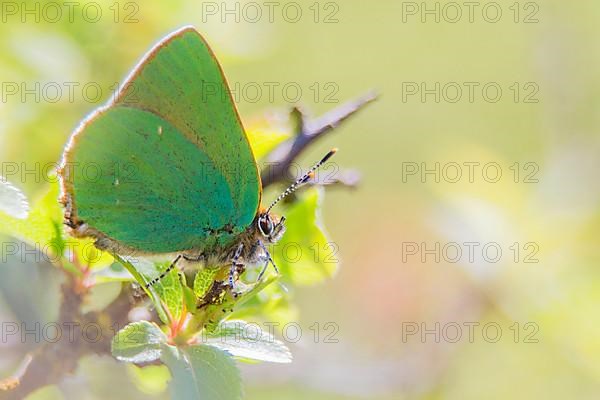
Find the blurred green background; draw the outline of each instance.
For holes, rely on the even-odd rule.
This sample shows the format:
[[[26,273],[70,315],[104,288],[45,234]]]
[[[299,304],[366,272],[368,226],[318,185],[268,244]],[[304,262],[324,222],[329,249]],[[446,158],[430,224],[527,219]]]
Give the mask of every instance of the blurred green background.
[[[600,3],[592,1],[474,2],[472,10],[463,3],[343,0],[283,2],[216,1],[118,2],[97,0],[91,8],[77,2],[71,19],[63,6],[61,18],[43,2],[2,2],[0,33],[0,79],[3,85],[0,106],[0,159],[4,165],[43,165],[59,160],[64,143],[75,126],[89,112],[104,103],[145,51],[164,35],[185,24],[193,24],[212,45],[232,87],[238,90],[238,108],[247,126],[298,103],[318,115],[374,87],[382,97],[301,157],[306,166],[332,146],[341,148],[335,164],[359,170],[363,176],[358,190],[333,189],[326,194],[323,216],[343,263],[336,278],[320,286],[299,289],[296,298],[303,338],[291,346],[296,360],[291,365],[242,365],[248,399],[597,399],[600,393],[600,281],[598,243],[600,231],[600,112],[600,48],[597,43]],[[109,358],[87,358],[75,376],[37,395],[44,399],[163,398],[160,370],[156,371],[156,387],[132,378],[137,373]],[[7,177],[32,197],[46,185],[40,177],[30,175],[22,178]],[[10,373],[19,355],[6,343],[0,343],[2,377]],[[482,248],[489,243],[503,252],[497,261],[483,258]],[[336,343],[324,343],[327,322],[337,323]],[[0,320],[10,321],[12,313],[0,303]],[[467,257],[467,243],[476,243],[473,260]],[[317,344],[310,326],[321,326]],[[454,262],[457,245],[464,254]],[[471,180],[468,165],[474,168]]]

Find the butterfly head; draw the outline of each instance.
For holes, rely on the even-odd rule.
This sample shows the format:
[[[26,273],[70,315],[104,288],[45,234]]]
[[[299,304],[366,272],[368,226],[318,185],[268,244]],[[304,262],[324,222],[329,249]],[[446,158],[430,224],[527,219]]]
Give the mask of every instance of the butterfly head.
[[[269,242],[274,243],[278,241],[284,233],[285,229],[284,220],[285,222],[285,217],[278,218],[272,214],[268,212],[261,212],[256,221],[257,229],[260,234],[263,238]]]

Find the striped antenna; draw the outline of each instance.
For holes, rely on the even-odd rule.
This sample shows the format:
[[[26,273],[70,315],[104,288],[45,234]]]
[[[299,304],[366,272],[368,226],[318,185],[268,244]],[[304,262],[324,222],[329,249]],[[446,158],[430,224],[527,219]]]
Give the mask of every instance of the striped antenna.
[[[302,185],[310,180],[314,176],[314,172],[326,162],[337,152],[337,148],[333,148],[317,163],[300,178],[291,185],[273,201],[265,213],[269,213],[272,208],[283,199],[298,189]]]

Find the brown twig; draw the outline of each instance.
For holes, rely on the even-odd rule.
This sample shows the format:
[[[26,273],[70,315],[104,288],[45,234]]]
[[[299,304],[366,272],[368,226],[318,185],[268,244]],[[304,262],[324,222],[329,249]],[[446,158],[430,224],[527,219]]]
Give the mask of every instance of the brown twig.
[[[330,132],[369,103],[375,100],[377,96],[373,91],[358,98],[350,101],[335,108],[319,118],[311,119],[301,109],[297,107],[292,110],[292,118],[295,123],[296,135],[284,142],[274,150],[271,153],[268,157],[269,168],[263,171],[261,178],[262,182],[264,188],[279,182],[287,182],[289,179],[289,171],[294,162],[304,151],[308,147],[318,139]],[[337,183],[342,184],[348,183],[352,186],[356,184],[357,174],[351,178],[341,179]]]
[[[71,326],[73,330],[67,335],[63,335],[56,343],[46,343],[31,354],[27,355],[19,370],[13,377],[0,381],[0,399],[22,399],[34,391],[46,385],[58,383],[66,376],[76,370],[80,357],[90,354],[111,354],[111,342],[115,326],[124,327],[128,322],[128,314],[132,307],[131,285],[124,285],[120,294],[107,308],[100,312],[81,313],[81,307],[87,292],[81,288],[81,282],[68,274],[69,278],[62,288],[62,299],[58,322],[59,326]],[[291,112],[297,123],[297,134],[274,150],[268,158],[274,167],[262,175],[263,187],[288,180],[289,169],[299,155],[316,140],[332,130],[349,117],[376,98],[375,94],[370,93],[362,97],[344,104],[336,108],[319,118],[310,120],[298,107]],[[357,182],[358,174],[353,171],[346,171],[327,184],[334,185],[352,186]],[[92,324],[101,328],[98,340],[88,338],[82,328]]]
[[[128,322],[128,315],[131,305],[128,285],[124,285],[121,294],[107,308],[100,312],[91,312],[84,314],[80,312],[84,296],[77,288],[77,283],[75,279],[70,279],[61,286],[62,295],[61,306],[57,323],[60,328],[68,327],[68,331],[62,332],[58,341],[45,343],[31,354],[27,355],[18,372],[12,377],[0,382],[0,399],[22,399],[34,391],[46,385],[58,383],[67,375],[74,372],[81,357],[88,354],[110,354],[110,348],[114,326],[124,327]],[[88,332],[85,328],[91,326],[95,328]]]

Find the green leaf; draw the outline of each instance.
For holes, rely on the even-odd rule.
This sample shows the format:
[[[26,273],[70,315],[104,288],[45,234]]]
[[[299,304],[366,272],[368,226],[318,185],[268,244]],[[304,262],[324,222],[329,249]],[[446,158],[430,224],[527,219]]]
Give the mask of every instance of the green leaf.
[[[227,316],[232,309],[240,307],[251,299],[257,294],[272,283],[276,281],[279,277],[269,277],[250,285],[246,285],[241,282],[237,282],[236,297],[230,289],[225,289],[220,300],[213,304],[209,304],[196,311],[195,317],[200,319],[198,326],[203,327],[206,331],[211,332],[215,331],[218,327],[219,323]]]
[[[196,274],[194,281],[194,293],[198,298],[202,298],[210,288],[214,281],[216,276],[219,272],[219,268],[204,268]]]
[[[289,114],[274,114],[249,123],[246,130],[249,141],[255,157],[258,160],[262,159],[278,145],[287,139],[291,137],[291,132],[295,132],[290,127],[291,123],[289,119]]]
[[[87,239],[65,238],[63,227],[63,210],[58,201],[59,193],[59,185],[55,182],[50,184],[34,204],[26,219],[19,219],[0,212],[0,230],[31,245],[48,256],[52,260],[60,260],[64,268],[74,273],[80,273],[82,268],[102,268],[111,264],[114,260],[110,255],[97,249],[94,245],[94,239]]]
[[[18,219],[26,219],[29,211],[29,206],[25,195],[18,189],[7,181],[4,177],[0,176],[0,211]]]
[[[152,287],[156,292],[169,315],[171,321],[180,319],[183,313],[184,295],[181,280],[178,269],[175,267],[165,276],[153,285]],[[171,262],[157,263],[144,261],[136,264],[137,269],[145,278],[146,282],[149,282],[153,279],[160,276],[162,272],[168,268]]]
[[[140,286],[152,300],[153,303],[156,308],[159,318],[165,323],[169,323],[171,322],[164,308],[164,305],[160,297],[155,289],[155,284],[147,289],[146,285],[148,281],[138,270],[138,268],[142,269],[142,265],[147,264],[151,264],[150,266],[146,266],[145,269],[150,269],[153,264],[148,261],[140,259],[129,258],[122,257],[117,254],[112,254],[121,265],[125,267],[138,283]]]
[[[64,246],[68,251],[67,256],[71,262],[76,261],[82,268],[102,269],[107,267],[114,263],[114,258],[107,252],[102,251],[96,248],[94,244],[96,239],[90,238],[86,238],[82,239],[69,237],[65,242]]]
[[[214,333],[205,335],[202,339],[203,343],[220,349],[227,352],[232,355],[244,359],[270,362],[281,363],[288,363],[292,361],[292,356],[286,345],[282,342],[274,338],[272,334],[264,331],[256,324],[252,324],[239,320],[222,322]]]
[[[152,362],[160,358],[163,345],[167,342],[167,338],[157,325],[146,321],[142,321],[129,324],[118,332],[112,340],[112,352],[113,356],[122,361],[136,363]]]
[[[34,203],[34,206],[25,219],[20,219],[6,214],[0,213],[0,230],[33,246],[54,260],[59,260],[62,256],[65,268],[71,268],[75,273],[77,269],[72,266],[77,263],[81,268],[102,268],[111,264],[114,260],[108,253],[102,252],[94,246],[94,239],[87,239],[65,238],[63,228],[63,210],[58,201],[59,193],[59,185],[55,182],[50,185]],[[0,176],[0,203],[3,191]],[[0,211],[2,210],[2,205],[0,204]]]
[[[268,278],[264,278],[260,281],[250,285],[248,289],[243,291],[240,295],[235,302],[236,306],[240,306],[247,302],[254,296],[279,279],[276,277],[270,277]]]
[[[166,323],[179,320],[184,310],[184,295],[181,280],[177,268],[173,268],[169,273],[149,288],[146,288],[146,284],[158,277],[168,268],[171,262],[153,262],[144,258],[124,257],[114,254],[113,255],[134,277],[140,285],[152,299],[162,321]]]
[[[297,285],[307,285],[316,284],[333,276],[337,270],[338,264],[337,245],[329,241],[322,225],[320,213],[320,200],[324,191],[320,188],[312,188],[307,190],[299,201],[293,204],[285,211],[286,221],[286,232],[281,240],[275,247],[273,253],[274,259],[284,278]]]
[[[17,238],[39,249],[46,254],[50,255],[54,259],[58,256],[62,256],[64,249],[64,242],[62,226],[63,224],[63,210],[58,202],[59,190],[57,183],[53,183],[48,188],[41,196],[36,199],[33,206],[26,219],[15,218],[0,212],[0,229],[2,232]]]
[[[202,345],[177,348],[169,345],[163,345],[161,360],[167,365],[173,377],[169,385],[172,399],[231,400],[237,400],[242,398],[242,388],[240,375],[233,359],[224,352],[214,347]]]
[[[195,311],[197,307],[197,299],[192,288],[191,288],[186,285],[182,285],[183,297],[184,304],[187,310],[191,311]],[[182,275],[182,278],[185,278],[185,275]]]
[[[95,283],[99,284],[107,282],[128,282],[134,280],[131,274],[123,267],[121,263],[117,262],[113,262],[112,264],[102,268],[97,268],[92,271],[92,277]]]

